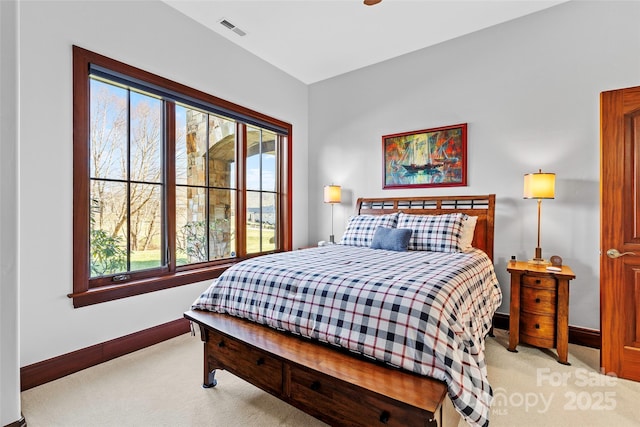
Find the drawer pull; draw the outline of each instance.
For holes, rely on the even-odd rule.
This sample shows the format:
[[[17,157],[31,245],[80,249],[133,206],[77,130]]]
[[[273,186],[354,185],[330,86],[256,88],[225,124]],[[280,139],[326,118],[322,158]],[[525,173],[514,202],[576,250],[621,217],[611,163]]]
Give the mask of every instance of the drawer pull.
[[[540,298],[536,298],[535,301],[536,303],[540,303],[541,302]]]
[[[218,347],[222,348],[225,347],[225,343],[224,341],[220,341],[218,344]]]
[[[387,411],[383,411],[380,416],[379,419],[381,423],[386,424],[389,422],[391,414]]]
[[[260,366],[264,364],[265,363],[265,359],[261,357],[262,358],[257,359],[256,364],[258,366]]]
[[[540,329],[540,325],[536,323],[535,326],[536,329]]]
[[[540,284],[541,282],[541,280],[540,279],[536,279],[535,282],[536,284]]]
[[[319,381],[315,381],[310,385],[310,389],[314,391],[315,391],[319,390],[321,385]]]

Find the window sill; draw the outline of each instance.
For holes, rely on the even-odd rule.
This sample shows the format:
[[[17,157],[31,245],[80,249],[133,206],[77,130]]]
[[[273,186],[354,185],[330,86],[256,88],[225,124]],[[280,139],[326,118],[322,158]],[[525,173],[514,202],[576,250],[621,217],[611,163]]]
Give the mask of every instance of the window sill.
[[[164,276],[161,278],[152,278],[129,282],[124,284],[96,287],[83,292],[67,294],[67,296],[73,299],[73,307],[77,308],[142,294],[156,291],[195,283],[216,278],[235,263],[231,262],[205,269],[191,270],[179,272],[169,276]]]

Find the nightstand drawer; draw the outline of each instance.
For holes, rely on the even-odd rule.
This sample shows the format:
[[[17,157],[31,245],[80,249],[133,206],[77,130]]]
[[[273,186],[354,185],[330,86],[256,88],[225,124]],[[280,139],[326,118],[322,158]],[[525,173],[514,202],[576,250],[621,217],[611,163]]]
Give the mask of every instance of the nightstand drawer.
[[[521,310],[525,312],[550,315],[551,316],[555,315],[556,311],[557,294],[555,289],[542,289],[534,287],[524,286],[521,289]]]
[[[540,315],[521,312],[520,315],[520,333],[522,341],[536,346],[548,348],[554,347],[554,343],[556,332],[556,325],[555,316]]]
[[[531,275],[524,275],[522,278],[522,282],[523,286],[535,287],[540,288],[556,289],[556,280],[554,277],[550,277]]]

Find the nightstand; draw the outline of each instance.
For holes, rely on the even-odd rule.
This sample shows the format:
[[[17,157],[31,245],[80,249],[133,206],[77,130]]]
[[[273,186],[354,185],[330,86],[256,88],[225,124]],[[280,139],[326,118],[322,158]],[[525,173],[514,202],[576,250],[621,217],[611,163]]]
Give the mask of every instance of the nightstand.
[[[568,365],[568,322],[569,300],[569,282],[576,277],[572,270],[567,266],[562,266],[561,271],[557,272],[547,270],[545,265],[539,266],[523,261],[508,262],[507,269],[511,275],[510,319],[509,324],[509,351],[517,352],[516,347],[521,342],[544,348],[557,348],[558,363]]]

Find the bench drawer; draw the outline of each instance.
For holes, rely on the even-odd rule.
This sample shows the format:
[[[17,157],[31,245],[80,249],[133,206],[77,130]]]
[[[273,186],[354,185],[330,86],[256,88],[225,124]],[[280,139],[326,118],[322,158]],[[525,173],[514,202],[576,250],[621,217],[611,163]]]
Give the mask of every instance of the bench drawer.
[[[426,425],[425,421],[432,417],[430,413],[346,383],[318,372],[291,366],[289,372],[290,388],[289,397],[293,404],[300,407],[333,425],[350,426],[365,426],[370,427],[380,425],[403,427]]]
[[[282,383],[283,362],[267,353],[247,345],[235,339],[226,337],[213,330],[209,335],[208,348],[210,369],[225,369],[232,373],[273,394],[282,394]]]

